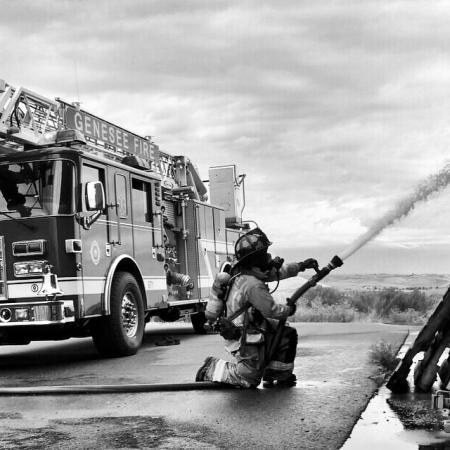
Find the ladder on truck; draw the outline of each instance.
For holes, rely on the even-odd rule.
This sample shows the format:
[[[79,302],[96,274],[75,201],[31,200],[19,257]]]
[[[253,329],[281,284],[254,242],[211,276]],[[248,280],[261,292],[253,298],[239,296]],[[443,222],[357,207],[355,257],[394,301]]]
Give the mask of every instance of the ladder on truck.
[[[207,191],[193,163],[186,156],[174,156],[161,150],[148,136],[143,137],[81,109],[78,103],[69,103],[57,98],[53,100],[22,87],[15,88],[0,78],[0,154],[65,143],[63,138],[58,142],[58,136],[64,136],[63,131],[73,131],[80,148],[120,162],[127,157],[137,158],[139,167],[155,172],[162,177],[162,185],[171,190],[178,190],[182,194],[198,200],[204,200]]]
[[[18,151],[23,150],[26,145],[37,146],[45,145],[49,133],[53,133],[62,128],[62,125],[58,102],[47,98],[21,87],[15,88],[7,84],[4,80],[0,80],[0,152],[5,153],[11,151]]]

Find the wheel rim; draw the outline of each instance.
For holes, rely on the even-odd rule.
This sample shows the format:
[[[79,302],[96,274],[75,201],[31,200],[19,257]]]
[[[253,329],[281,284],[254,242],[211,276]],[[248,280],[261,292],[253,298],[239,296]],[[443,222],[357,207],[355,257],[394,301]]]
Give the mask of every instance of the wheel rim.
[[[126,292],[122,299],[122,322],[123,328],[125,332],[128,337],[134,337],[136,334],[138,326],[138,311],[136,299],[134,297],[130,292]]]

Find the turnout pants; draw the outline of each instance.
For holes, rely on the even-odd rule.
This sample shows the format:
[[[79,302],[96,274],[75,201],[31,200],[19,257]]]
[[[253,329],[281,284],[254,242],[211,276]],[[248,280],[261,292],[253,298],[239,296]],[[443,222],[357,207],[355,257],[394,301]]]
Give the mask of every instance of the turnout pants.
[[[296,329],[285,325],[282,330],[281,338],[272,358],[269,362],[268,359],[268,353],[273,341],[275,334],[273,329],[264,332],[264,341],[256,344],[249,343],[241,344],[237,350],[231,351],[231,353],[235,358],[237,362],[229,362],[222,359],[211,357],[206,360],[207,367],[204,368],[203,381],[213,381],[225,383],[247,388],[259,386],[261,379],[282,381],[287,379],[292,375],[296,353],[298,338]]]

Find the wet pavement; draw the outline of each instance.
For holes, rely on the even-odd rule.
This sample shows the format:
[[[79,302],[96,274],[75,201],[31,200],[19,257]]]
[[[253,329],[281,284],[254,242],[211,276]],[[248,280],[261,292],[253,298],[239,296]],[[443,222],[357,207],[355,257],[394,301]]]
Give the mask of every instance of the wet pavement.
[[[372,450],[385,450],[389,449],[404,450],[431,449],[450,449],[450,434],[442,431],[433,431],[421,429],[406,429],[397,415],[390,407],[387,401],[391,397],[391,393],[386,387],[382,387],[378,395],[372,399],[352,432],[351,436],[341,449],[344,450],[360,450],[364,448],[369,448]],[[424,397],[424,394],[419,394],[417,398]],[[428,400],[430,399],[430,394],[425,394]],[[398,399],[403,397],[397,394]]]
[[[341,450],[359,450],[363,448],[369,448],[373,450],[381,450],[392,449],[401,450],[450,449],[450,433],[439,430],[439,418],[432,415],[440,415],[431,409],[431,393],[415,393],[413,387],[414,364],[412,365],[408,379],[409,384],[412,388],[411,392],[403,394],[394,394],[383,385],[378,392],[371,400],[355,426],[349,438],[343,446]],[[404,409],[411,412],[411,405],[419,405],[418,409],[421,413],[421,419],[414,424],[414,420],[409,413],[406,417],[402,417],[402,413],[397,414],[390,405],[408,405]],[[417,333],[411,333],[399,353],[399,358],[403,356],[409,346],[413,343]],[[422,358],[422,354],[418,354],[414,360],[415,363]],[[440,359],[444,360],[447,356],[445,352]],[[438,388],[436,383],[432,392]],[[410,428],[413,424],[416,428]]]
[[[368,358],[369,347],[383,340],[401,345],[407,332],[407,327],[390,325],[353,323],[349,324],[295,324],[300,334],[296,371],[299,382],[295,389],[226,390],[55,396],[8,396],[0,398],[0,448],[109,448],[269,448],[337,449],[342,446],[378,386],[370,377],[377,371]],[[0,347],[0,381],[3,386],[30,385],[144,383],[175,383],[192,382],[197,369],[205,357],[212,354],[224,357],[223,342],[218,335],[197,336],[193,334],[188,323],[160,328],[148,327],[143,348],[134,358],[100,359],[89,339],[50,343],[36,343],[26,347]],[[180,338],[180,344],[163,347],[154,345],[163,333]]]

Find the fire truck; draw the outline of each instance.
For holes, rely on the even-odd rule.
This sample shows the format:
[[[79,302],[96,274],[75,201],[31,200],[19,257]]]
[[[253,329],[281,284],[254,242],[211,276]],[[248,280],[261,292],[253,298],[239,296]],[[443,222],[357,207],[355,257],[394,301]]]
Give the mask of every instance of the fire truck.
[[[188,157],[166,153],[147,136],[141,136],[81,109],[79,104],[50,99],[22,87],[14,87],[0,79],[0,344],[17,345],[36,340],[53,340],[90,336],[101,355],[110,357],[134,355],[141,345],[145,325],[153,316],[171,322],[189,315],[195,332],[204,333],[205,307],[211,284],[216,273],[233,258],[235,240],[249,227],[241,218],[245,204],[244,175],[238,175],[235,165],[209,168],[209,193],[194,164]]]

